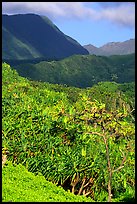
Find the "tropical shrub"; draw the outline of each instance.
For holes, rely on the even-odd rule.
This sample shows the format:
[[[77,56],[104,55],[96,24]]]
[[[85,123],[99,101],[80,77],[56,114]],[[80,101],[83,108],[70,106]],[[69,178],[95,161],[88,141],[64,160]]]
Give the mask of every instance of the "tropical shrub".
[[[123,110],[117,109],[107,109],[105,104],[98,100],[90,98],[88,93],[82,91],[78,93],[78,97],[72,103],[68,97],[66,90],[62,92],[57,90],[49,89],[48,85],[36,82],[32,82],[19,76],[15,71],[11,70],[9,66],[3,64],[3,123],[2,137],[3,147],[7,148],[9,152],[8,159],[17,164],[21,163],[30,171],[36,174],[41,173],[48,180],[57,185],[61,185],[64,189],[69,190],[75,194],[88,196],[96,201],[117,200],[121,201],[134,199],[135,175],[134,164],[135,154],[134,150],[135,142],[134,122],[130,118],[126,106]]]

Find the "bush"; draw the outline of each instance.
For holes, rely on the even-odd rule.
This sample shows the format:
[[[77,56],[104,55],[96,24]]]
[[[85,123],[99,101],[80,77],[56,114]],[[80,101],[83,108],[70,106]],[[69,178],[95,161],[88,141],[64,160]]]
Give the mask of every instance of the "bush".
[[[134,133],[135,125],[130,118],[126,106],[122,109],[107,109],[105,104],[98,100],[92,100],[85,91],[79,92],[78,97],[71,103],[66,92],[49,89],[47,85],[40,83],[31,83],[30,81],[18,76],[16,72],[12,70],[4,64],[3,67],[3,110],[3,128],[2,135],[3,147],[7,148],[9,152],[8,159],[17,164],[21,163],[30,171],[36,174],[40,172],[48,181],[63,186],[64,189],[70,190],[75,194],[83,194],[92,198],[96,201],[106,201],[108,196],[108,184],[111,179],[111,191],[113,195],[112,199],[120,199],[124,196],[134,197],[134,163],[135,155],[134,151],[135,147]],[[113,90],[117,90],[117,84],[109,82],[105,84],[104,89],[111,85]],[[109,170],[108,160],[111,166]],[[109,174],[113,174],[110,179]],[[109,153],[106,152],[108,148]]]
[[[2,186],[2,202],[93,202],[93,200],[89,198],[87,198],[83,196],[77,196],[69,192],[66,192],[63,188],[59,187],[58,187],[50,182],[46,181],[46,179],[40,174],[36,176],[32,173],[27,171],[22,165],[14,165],[10,162],[7,162],[3,168],[2,173],[2,179],[3,177]]]

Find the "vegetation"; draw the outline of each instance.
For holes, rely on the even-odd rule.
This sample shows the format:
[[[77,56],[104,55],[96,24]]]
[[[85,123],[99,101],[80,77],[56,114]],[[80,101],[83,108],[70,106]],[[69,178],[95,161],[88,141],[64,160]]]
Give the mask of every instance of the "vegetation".
[[[2,146],[9,151],[7,158],[15,164],[23,164],[27,170],[36,174],[42,173],[46,180],[50,181],[58,186],[62,186],[65,190],[69,190],[76,195],[84,195],[96,201],[133,201],[135,198],[135,135],[134,112],[134,83],[119,84],[110,82],[100,83],[92,88],[82,89],[70,87],[66,87],[61,85],[51,85],[46,83],[31,81],[19,76],[17,72],[8,65],[4,63],[2,67],[3,80],[2,101],[3,105],[2,112],[3,117],[2,126]],[[9,190],[6,190],[2,197],[7,200],[6,195]],[[117,101],[112,101],[118,92]],[[108,105],[112,103],[112,107]]]
[[[99,82],[98,84],[93,86],[92,88],[89,88],[85,91],[87,91],[88,96],[92,98],[93,101],[95,99],[102,103],[105,103],[106,107],[106,109],[111,111],[119,109],[120,110],[124,110],[125,106],[128,113],[128,114],[133,113],[135,110],[135,82],[119,84],[115,82]]]
[[[24,64],[20,64],[13,67],[18,71],[18,73],[22,76],[26,77],[30,79],[35,80],[57,84],[65,84],[71,86],[80,87],[84,88],[87,87],[91,87],[99,82],[104,81],[102,82],[108,81],[120,83],[127,83],[135,81],[135,54],[119,56],[112,56],[108,57],[91,55],[74,55],[59,61],[42,61],[38,63],[32,62],[34,63],[24,61]],[[14,62],[17,63],[19,62]]]
[[[36,176],[30,172],[29,172],[21,165],[14,165],[10,163],[12,162],[7,162],[3,169],[3,173],[2,174],[3,178],[2,187],[2,201],[5,202],[93,202],[92,198],[87,198],[83,196],[77,196],[69,192],[67,192],[60,187],[58,187],[50,182],[46,181],[46,179],[40,174]]]

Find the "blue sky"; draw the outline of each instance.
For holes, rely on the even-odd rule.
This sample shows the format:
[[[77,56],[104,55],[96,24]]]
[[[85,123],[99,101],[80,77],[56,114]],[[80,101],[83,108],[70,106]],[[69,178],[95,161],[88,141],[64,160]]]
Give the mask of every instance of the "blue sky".
[[[50,18],[55,25],[63,32],[78,41],[82,45],[91,44],[95,46],[99,47],[103,45],[108,42],[121,42],[127,40],[131,38],[135,38],[135,2],[2,2],[2,13],[11,15],[16,14],[33,13],[46,16]]]

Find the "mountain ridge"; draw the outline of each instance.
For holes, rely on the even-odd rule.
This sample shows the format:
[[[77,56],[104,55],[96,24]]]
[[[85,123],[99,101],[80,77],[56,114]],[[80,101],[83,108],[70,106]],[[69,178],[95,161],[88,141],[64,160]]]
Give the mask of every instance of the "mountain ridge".
[[[57,58],[59,59],[70,56],[74,54],[89,54],[87,50],[80,45],[77,41],[70,37],[66,35],[61,31],[59,30],[57,26],[52,23],[46,16],[41,16],[34,14],[18,14],[14,15],[2,15],[2,33],[3,31],[2,38],[2,59],[26,59],[43,57],[52,58]]]
[[[99,47],[94,46],[94,45],[89,44],[82,46],[85,48],[89,51],[90,54],[100,55],[103,56],[118,55],[122,55],[131,54],[135,53],[135,39],[131,39],[121,42],[109,42]]]

